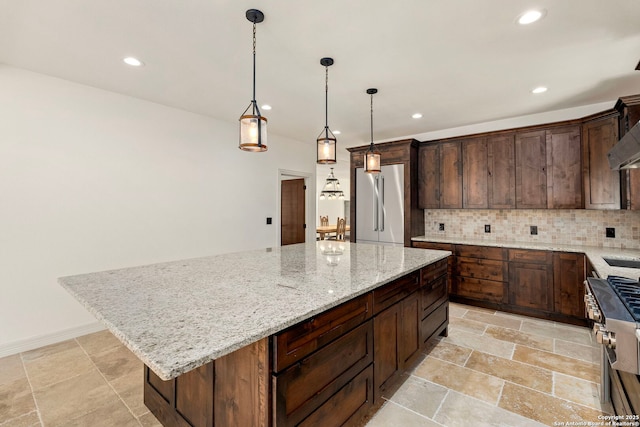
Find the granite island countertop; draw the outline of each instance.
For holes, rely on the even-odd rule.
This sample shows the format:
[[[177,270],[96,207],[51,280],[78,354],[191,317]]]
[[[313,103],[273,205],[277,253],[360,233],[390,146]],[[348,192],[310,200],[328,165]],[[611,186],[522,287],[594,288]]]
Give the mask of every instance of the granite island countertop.
[[[448,256],[452,252],[367,244],[324,241],[177,261],[64,277],[57,280],[154,372],[164,380],[171,379],[351,299]]]
[[[553,251],[581,253],[585,254],[593,266],[594,269],[599,276],[605,278],[610,275],[620,276],[638,280],[640,276],[640,269],[609,266],[603,258],[604,257],[630,259],[640,260],[640,249],[623,249],[600,247],[566,243],[546,243],[515,241],[505,242],[486,241],[481,239],[446,238],[434,236],[416,236],[411,239],[416,241],[458,244],[526,249]],[[592,272],[587,272],[589,276]]]

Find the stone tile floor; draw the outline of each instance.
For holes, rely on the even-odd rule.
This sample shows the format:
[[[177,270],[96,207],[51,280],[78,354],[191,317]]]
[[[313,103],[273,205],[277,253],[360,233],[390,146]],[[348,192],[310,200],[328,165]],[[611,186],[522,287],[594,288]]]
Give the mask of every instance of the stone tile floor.
[[[384,405],[366,426],[535,426],[574,421],[596,422],[600,414],[610,412],[610,408],[601,406],[598,398],[599,348],[592,340],[588,329],[455,304],[451,304],[449,337],[434,341],[396,392],[386,398]],[[107,330],[0,359],[0,427],[40,426],[117,427],[160,425],[142,402],[143,364]]]

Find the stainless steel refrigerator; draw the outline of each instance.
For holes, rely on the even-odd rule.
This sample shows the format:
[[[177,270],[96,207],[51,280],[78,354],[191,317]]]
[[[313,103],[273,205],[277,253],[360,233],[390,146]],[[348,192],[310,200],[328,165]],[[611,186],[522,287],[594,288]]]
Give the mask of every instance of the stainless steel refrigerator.
[[[381,173],[376,175],[365,173],[363,168],[356,168],[356,241],[364,243],[380,243],[404,246],[404,164],[395,165],[381,166]]]

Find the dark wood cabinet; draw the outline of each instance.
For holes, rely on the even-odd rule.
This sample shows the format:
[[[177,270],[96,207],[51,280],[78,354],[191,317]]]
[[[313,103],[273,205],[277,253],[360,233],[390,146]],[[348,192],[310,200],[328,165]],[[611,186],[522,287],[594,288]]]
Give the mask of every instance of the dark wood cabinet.
[[[515,188],[515,157],[514,134],[507,134],[505,135],[496,135],[487,137],[487,168],[488,180],[487,184],[488,200],[487,204],[489,208],[496,209],[510,209],[516,207]]]
[[[547,207],[551,209],[579,209],[584,207],[582,179],[582,158],[580,134],[580,127],[577,125],[563,128],[553,128],[546,131],[547,177]]]
[[[530,209],[547,208],[547,187],[546,164],[547,160],[546,151],[546,133],[544,130],[521,133],[516,133],[515,140],[515,160],[516,182],[516,208],[525,209]]]
[[[452,279],[452,294],[465,299],[480,301],[490,301],[496,303],[506,302],[507,295],[506,291],[508,272],[506,257],[506,252],[503,248],[468,245],[455,245],[455,265]]]
[[[618,126],[620,139],[634,126],[640,121],[640,95],[633,95],[620,98],[615,105],[615,109],[619,114],[619,121]],[[628,169],[620,172],[621,184],[622,209],[640,210],[640,169]]]
[[[440,208],[440,147],[437,143],[423,144],[419,150],[418,177],[418,182],[419,200],[418,205],[420,209],[435,209]]]
[[[463,170],[462,174],[463,180],[463,207],[479,209],[488,207],[488,147],[486,138],[474,138],[476,139],[464,140],[461,142],[462,146],[462,160]]]
[[[550,252],[542,251],[517,250],[509,249],[509,303],[513,305],[530,309],[544,310],[550,312],[554,310],[553,273],[552,257]]]
[[[557,252],[553,254],[554,281],[554,308],[556,312],[570,316],[579,317],[583,317],[585,312],[584,301],[584,280],[587,275],[586,266],[586,258],[583,254],[577,253],[571,253]]]
[[[445,142],[440,144],[440,208],[445,209],[453,209],[462,208],[462,157],[460,141]]]
[[[618,140],[618,113],[613,111],[608,114],[595,117],[583,124],[582,129],[583,173],[585,204],[586,209],[620,209],[620,171],[611,171],[608,161],[607,153],[615,144]]]

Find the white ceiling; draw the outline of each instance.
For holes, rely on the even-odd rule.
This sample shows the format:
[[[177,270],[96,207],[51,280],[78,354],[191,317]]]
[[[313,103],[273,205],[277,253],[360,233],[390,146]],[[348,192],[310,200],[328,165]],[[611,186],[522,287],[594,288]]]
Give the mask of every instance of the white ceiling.
[[[251,23],[244,18],[247,8],[260,8],[267,18],[257,26],[257,101],[274,107],[267,113],[270,132],[313,144],[324,125],[324,68],[318,63],[322,56],[332,56],[336,62],[329,70],[329,127],[343,131],[337,142],[343,147],[361,145],[369,140],[369,86],[380,89],[374,100],[374,132],[376,141],[493,120],[614,100],[623,95],[640,94],[640,71],[634,70],[640,59],[640,0],[400,0],[390,1],[368,0],[251,0],[0,0],[0,59],[2,63],[179,108],[235,123],[251,100]],[[545,19],[526,27],[515,24],[516,17],[533,6],[547,10]],[[121,59],[132,54],[147,64],[138,69],[123,65]],[[539,85],[549,86],[549,92],[535,96],[529,91]],[[420,121],[410,118],[415,111],[425,115]]]

